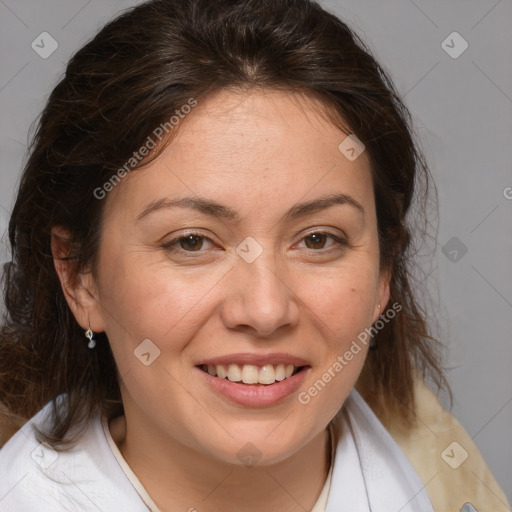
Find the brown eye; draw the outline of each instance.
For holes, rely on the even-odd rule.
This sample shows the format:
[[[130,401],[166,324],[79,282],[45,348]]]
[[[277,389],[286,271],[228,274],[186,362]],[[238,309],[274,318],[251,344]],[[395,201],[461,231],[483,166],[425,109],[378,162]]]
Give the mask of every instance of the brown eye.
[[[209,238],[199,233],[192,233],[177,237],[162,245],[163,248],[171,252],[178,253],[194,253],[192,252],[203,253],[208,249],[207,244],[212,242]],[[204,246],[206,241],[206,247]]]
[[[180,247],[184,250],[197,251],[201,249],[203,245],[204,237],[196,235],[187,235],[189,236],[179,238],[178,241]]]
[[[335,249],[336,247],[340,248],[348,246],[348,241],[333,234],[326,232],[315,232],[309,234],[302,239],[300,243],[304,242],[305,248],[317,252],[324,250]],[[330,244],[326,245],[330,239],[331,240]]]
[[[313,233],[304,238],[305,241],[306,239],[306,246],[310,249],[322,249],[325,244],[327,237],[328,236],[324,233]],[[307,243],[308,239],[310,242],[310,244]]]

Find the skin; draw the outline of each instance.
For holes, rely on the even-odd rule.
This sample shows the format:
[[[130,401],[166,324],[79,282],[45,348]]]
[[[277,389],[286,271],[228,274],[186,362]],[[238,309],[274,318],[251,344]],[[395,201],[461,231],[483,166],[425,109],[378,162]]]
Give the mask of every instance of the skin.
[[[194,366],[202,359],[242,352],[260,353],[285,352],[307,359],[310,369],[298,392],[307,390],[349,347],[356,336],[379,318],[389,299],[389,277],[379,269],[377,224],[369,160],[365,153],[350,162],[337,148],[346,135],[321,115],[322,107],[316,100],[294,93],[255,90],[245,93],[224,90],[200,102],[181,124],[176,136],[157,160],[129,175],[107,196],[97,270],[70,281],[68,263],[59,259],[65,249],[60,242],[66,233],[56,228],[53,239],[54,260],[69,304],[82,328],[107,333],[119,370],[125,416],[109,422],[119,450],[161,510],[215,511],[310,510],[321,492],[330,463],[326,428],[356,383],[367,353],[367,346],[306,405],[299,403],[296,392],[276,405],[264,407],[239,406],[210,389]],[[218,219],[188,208],[161,208],[137,221],[137,217],[153,200],[197,195],[236,210],[240,220]],[[292,220],[281,218],[294,205],[335,193],[348,195],[364,207],[364,214],[351,204],[335,205]],[[256,240],[264,252],[250,264],[235,253],[238,245],[249,236]],[[152,364],[145,367],[134,355],[135,348],[149,338],[161,352]],[[262,455],[257,465],[246,468],[236,454],[250,441]],[[164,244],[192,229],[205,237],[164,248]],[[329,237],[311,238],[311,232],[330,234],[349,241],[344,245]]]

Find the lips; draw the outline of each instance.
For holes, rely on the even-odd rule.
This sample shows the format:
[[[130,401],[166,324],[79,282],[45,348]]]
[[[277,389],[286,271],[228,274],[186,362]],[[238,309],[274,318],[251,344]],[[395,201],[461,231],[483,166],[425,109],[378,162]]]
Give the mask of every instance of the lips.
[[[263,406],[275,404],[296,391],[310,367],[305,359],[284,353],[258,354],[244,353],[246,354],[234,354],[201,360],[196,366],[205,380],[213,390],[227,397],[238,404],[249,406]]]
[[[205,359],[198,362],[195,366],[208,365],[228,365],[230,364],[263,366],[267,364],[272,365],[283,364],[287,365],[291,364],[297,367],[302,366],[308,366],[309,362],[303,358],[286,353],[272,353],[266,354],[244,353],[237,353]]]

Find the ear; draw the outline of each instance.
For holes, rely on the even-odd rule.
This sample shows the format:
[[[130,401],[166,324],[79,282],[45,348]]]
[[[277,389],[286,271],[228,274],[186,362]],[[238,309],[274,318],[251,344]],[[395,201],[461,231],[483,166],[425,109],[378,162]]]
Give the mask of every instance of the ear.
[[[378,288],[377,288],[375,309],[374,314],[372,320],[372,324],[375,323],[382,314],[386,309],[389,300],[390,294],[390,283],[391,275],[389,270],[385,269],[381,269],[379,276]]]
[[[65,298],[75,318],[81,327],[85,330],[90,328],[95,332],[104,332],[104,327],[98,297],[98,291],[92,272],[81,273],[73,271],[76,267],[77,263],[75,259],[67,259],[71,253],[70,232],[61,227],[53,227],[51,234],[51,247],[54,264]]]

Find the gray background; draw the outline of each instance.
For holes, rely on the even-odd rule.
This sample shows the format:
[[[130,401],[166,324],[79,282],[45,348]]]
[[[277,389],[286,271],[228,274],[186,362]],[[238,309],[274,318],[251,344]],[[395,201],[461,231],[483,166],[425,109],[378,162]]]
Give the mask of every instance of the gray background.
[[[439,192],[440,224],[435,256],[424,264],[424,277],[433,297],[439,335],[447,347],[446,366],[455,398],[452,411],[473,438],[512,503],[512,343],[512,243],[511,238],[512,198],[512,150],[512,70],[510,50],[512,46],[512,2],[508,0],[388,0],[330,0],[321,4],[343,18],[366,40],[383,66],[388,69],[411,110]],[[0,0],[1,69],[0,74],[0,140],[2,157],[0,167],[0,236],[5,232],[7,217],[24,160],[29,127],[41,110],[71,55],[117,12],[136,3],[129,0]],[[30,47],[32,42],[45,30],[58,42],[58,49],[45,60]],[[455,30],[468,42],[468,49],[457,58],[449,56],[440,44]],[[452,52],[461,48],[460,41],[447,39]],[[0,261],[6,260],[6,243],[0,245]]]

